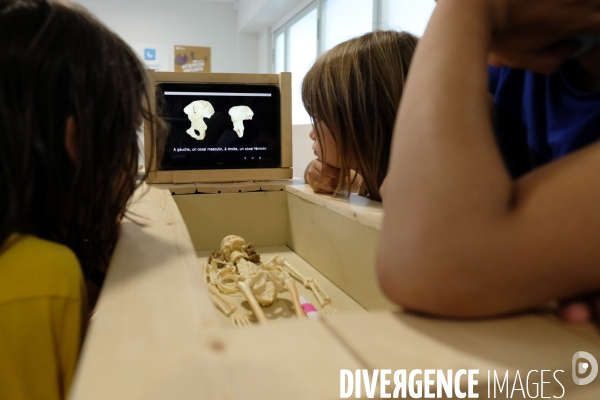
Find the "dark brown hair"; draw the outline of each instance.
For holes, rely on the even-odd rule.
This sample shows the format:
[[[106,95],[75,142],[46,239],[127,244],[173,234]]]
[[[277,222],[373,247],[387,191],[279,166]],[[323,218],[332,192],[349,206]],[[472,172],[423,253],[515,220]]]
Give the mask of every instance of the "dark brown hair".
[[[357,166],[357,172],[364,178],[358,193],[374,200],[381,201],[379,189],[387,173],[393,128],[408,69],[417,43],[418,38],[406,32],[388,31],[375,31],[339,44],[318,58],[303,80],[302,87],[302,99],[305,107],[312,120],[319,144],[323,149],[324,143],[318,123],[322,123],[330,130],[338,148],[340,164],[340,179],[336,192],[348,191],[352,183],[349,163],[354,160]]]
[[[136,131],[143,121],[152,125],[151,136],[154,144],[159,121],[148,112],[148,86],[144,67],[127,44],[82,8],[71,4],[48,0],[0,0],[0,243],[4,243],[11,233],[31,234],[69,246],[77,255],[86,275],[92,267],[106,267],[117,239],[119,227],[128,200],[137,186],[136,179],[138,168],[138,137]],[[74,122],[76,162],[72,161],[65,147],[66,124],[70,118]]]

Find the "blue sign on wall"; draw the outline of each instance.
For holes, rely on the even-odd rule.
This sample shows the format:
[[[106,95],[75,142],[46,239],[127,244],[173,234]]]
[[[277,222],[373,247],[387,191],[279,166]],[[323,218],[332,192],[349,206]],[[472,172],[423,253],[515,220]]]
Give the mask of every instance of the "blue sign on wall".
[[[144,60],[151,61],[157,60],[156,59],[156,49],[151,48],[148,48],[144,49]]]

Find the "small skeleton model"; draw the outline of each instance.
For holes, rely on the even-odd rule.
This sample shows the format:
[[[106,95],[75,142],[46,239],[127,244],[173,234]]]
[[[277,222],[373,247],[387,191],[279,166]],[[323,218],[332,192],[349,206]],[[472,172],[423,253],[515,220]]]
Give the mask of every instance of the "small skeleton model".
[[[247,106],[235,106],[229,109],[229,114],[234,126],[234,130],[240,138],[243,137],[244,131],[244,127],[243,120],[251,120],[254,114],[252,110]]]
[[[229,235],[224,238],[221,244],[220,250],[214,251],[209,257],[203,268],[204,275],[215,306],[231,319],[232,324],[235,328],[248,326],[250,321],[248,317],[238,311],[236,306],[226,296],[241,292],[248,302],[259,323],[267,323],[267,318],[260,306],[266,307],[274,303],[277,299],[277,294],[286,291],[290,292],[296,315],[300,318],[306,318],[301,306],[294,279],[300,282],[314,293],[325,314],[337,314],[338,310],[331,306],[331,300],[323,291],[316,279],[305,277],[285,260],[281,257],[275,256],[265,263],[260,264],[260,255],[256,251],[253,243],[246,244],[245,240],[239,236]]]
[[[203,140],[206,135],[207,126],[203,118],[210,118],[214,113],[214,109],[210,102],[202,100],[198,100],[191,103],[186,106],[183,111],[186,113],[191,123],[191,127],[185,132],[193,138],[197,140]],[[196,134],[196,129],[200,134]]]

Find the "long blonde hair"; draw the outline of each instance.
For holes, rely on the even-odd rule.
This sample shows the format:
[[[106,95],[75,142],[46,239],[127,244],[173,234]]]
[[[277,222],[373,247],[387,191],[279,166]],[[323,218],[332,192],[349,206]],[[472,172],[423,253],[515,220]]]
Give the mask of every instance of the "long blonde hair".
[[[318,122],[322,123],[330,130],[338,148],[340,164],[340,180],[335,193],[344,192],[348,193],[353,181],[351,176],[349,162],[356,160],[357,172],[364,178],[358,194],[381,202],[379,189],[387,173],[393,128],[396,115],[410,63],[417,43],[418,38],[406,32],[388,31],[375,31],[339,44],[318,58],[306,75],[302,83],[302,99],[305,107],[312,120],[317,139],[323,150],[324,143]]]

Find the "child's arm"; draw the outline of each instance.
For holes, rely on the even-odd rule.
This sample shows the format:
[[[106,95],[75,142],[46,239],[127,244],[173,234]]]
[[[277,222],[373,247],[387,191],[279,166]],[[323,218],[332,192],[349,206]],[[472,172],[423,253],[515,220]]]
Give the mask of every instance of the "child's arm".
[[[328,165],[317,159],[315,159],[307,165],[304,175],[304,179],[309,185],[315,193],[320,193],[329,194],[334,192],[338,185],[339,179],[339,169]]]
[[[308,164],[305,170],[304,179],[309,185],[315,193],[320,193],[329,194],[334,193],[338,185],[340,170],[325,163],[317,159],[315,159]],[[362,182],[362,177],[354,171],[350,169],[350,179],[353,181],[351,189],[351,193],[357,193]]]
[[[448,316],[480,316],[504,313],[528,307],[552,298],[563,298],[600,287],[600,166],[600,144],[596,144],[539,169],[514,182],[510,179],[498,151],[492,131],[489,99],[486,88],[487,78],[486,60],[498,22],[492,16],[491,3],[515,4],[519,0],[440,0],[415,55],[396,124],[390,169],[382,192],[385,213],[378,253],[378,271],[382,288],[393,301],[410,309]],[[579,16],[581,20],[599,19],[598,14],[589,13]],[[531,62],[539,67],[540,59],[523,57],[524,63]],[[560,15],[545,15],[547,19],[560,19]],[[543,0],[527,0],[538,5]],[[572,32],[562,32],[566,38]]]

